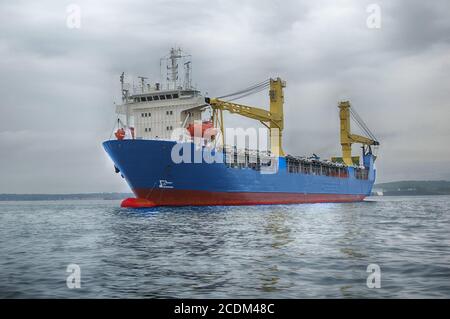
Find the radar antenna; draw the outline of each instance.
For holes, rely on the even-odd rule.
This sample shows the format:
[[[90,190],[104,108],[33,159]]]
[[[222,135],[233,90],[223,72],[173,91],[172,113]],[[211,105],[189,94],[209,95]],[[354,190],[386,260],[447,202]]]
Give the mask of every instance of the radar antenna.
[[[144,93],[145,85],[145,80],[149,78],[148,77],[140,76],[137,77],[141,80],[141,92]]]

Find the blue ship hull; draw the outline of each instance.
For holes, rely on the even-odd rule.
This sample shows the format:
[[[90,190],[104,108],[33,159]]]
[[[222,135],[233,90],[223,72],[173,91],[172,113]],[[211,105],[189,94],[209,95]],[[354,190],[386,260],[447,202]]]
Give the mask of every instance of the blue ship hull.
[[[174,163],[171,156],[172,149],[176,142],[156,140],[110,140],[103,143],[104,148],[133,191],[137,198],[125,200],[121,205],[128,207],[146,207],[166,205],[171,206],[194,205],[239,205],[307,203],[322,202],[339,202],[360,201],[370,194],[375,180],[374,158],[371,154],[364,156],[364,162],[368,170],[368,179],[356,178],[354,167],[348,167],[348,174],[346,178],[341,177],[288,172],[285,157],[279,157],[278,170],[272,174],[263,174],[259,171],[251,168],[233,168],[223,163],[208,163],[202,158],[200,163]],[[188,143],[190,148],[194,151],[193,143]],[[216,153],[219,158],[222,153]]]

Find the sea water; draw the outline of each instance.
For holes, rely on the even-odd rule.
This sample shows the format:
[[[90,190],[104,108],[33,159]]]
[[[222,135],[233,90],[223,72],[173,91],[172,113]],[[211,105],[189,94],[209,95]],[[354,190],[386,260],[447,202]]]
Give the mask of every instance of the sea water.
[[[374,197],[358,203],[285,205],[267,206],[158,208],[143,210],[122,209],[118,201],[101,200],[0,202],[0,298],[100,298],[104,297],[143,298],[374,298],[386,297],[405,298],[450,298],[450,196],[429,196],[425,197]]]

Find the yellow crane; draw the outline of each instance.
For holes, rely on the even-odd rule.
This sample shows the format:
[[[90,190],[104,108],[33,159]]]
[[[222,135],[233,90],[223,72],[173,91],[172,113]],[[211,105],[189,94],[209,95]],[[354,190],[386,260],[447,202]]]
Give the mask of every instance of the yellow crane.
[[[284,116],[283,112],[284,98],[283,88],[286,88],[286,82],[278,78],[269,80],[270,86],[269,94],[270,100],[270,110],[234,103],[230,101],[225,101],[219,98],[205,98],[205,102],[210,105],[213,110],[213,116],[214,120],[220,127],[222,134],[224,140],[224,134],[223,111],[226,111],[259,121],[269,129],[271,150],[272,154],[285,155],[282,145],[282,134],[284,127]],[[352,144],[359,143],[369,147],[379,145],[379,143],[356,112],[350,110],[350,102],[344,101],[339,104],[340,128],[340,138],[342,149],[342,157],[333,157],[331,161],[343,162],[347,165],[351,165],[359,163],[359,156],[352,157]],[[354,118],[363,129],[371,138],[365,137],[360,135],[352,134],[350,128],[350,116],[355,114]],[[244,90],[237,93],[245,93],[248,91]],[[262,84],[258,86],[264,87]]]
[[[349,101],[343,101],[339,103],[340,131],[340,141],[342,149],[342,158],[334,157],[331,161],[338,161],[342,160],[346,165],[351,165],[359,163],[359,156],[356,157],[352,157],[352,144],[359,143],[368,146],[376,146],[380,144],[358,116],[355,120],[359,122],[362,127],[372,138],[370,138],[354,134],[351,133],[350,125],[351,107]]]
[[[282,80],[278,77],[277,79],[270,79],[270,88],[269,92],[270,102],[270,110],[254,107],[244,105],[222,100],[218,98],[205,98],[205,102],[211,106],[215,113],[220,112],[220,123],[219,123],[223,137],[224,132],[222,111],[226,111],[259,121],[269,129],[271,150],[272,154],[277,154],[280,156],[284,156],[284,152],[282,146],[282,132],[284,128],[284,118],[283,109],[284,99],[283,88],[286,87],[286,82]]]

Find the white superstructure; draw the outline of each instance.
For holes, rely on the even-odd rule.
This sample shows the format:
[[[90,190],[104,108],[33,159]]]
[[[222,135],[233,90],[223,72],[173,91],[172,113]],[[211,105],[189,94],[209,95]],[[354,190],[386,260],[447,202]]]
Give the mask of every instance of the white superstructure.
[[[206,105],[204,98],[199,91],[193,88],[191,84],[191,63],[189,55],[184,55],[180,49],[171,49],[170,55],[166,58],[161,59],[161,68],[165,67],[167,71],[166,81],[165,85],[160,83],[149,84],[145,83],[146,77],[139,77],[140,81],[140,88],[135,88],[130,94],[130,85],[124,82],[124,73],[121,77],[122,91],[122,104],[116,107],[116,112],[120,115],[125,115],[125,121],[124,125],[129,128],[134,127],[135,139],[170,139],[174,129],[182,127],[185,128],[197,121],[202,121],[202,112]],[[180,72],[179,67],[181,61],[184,72]],[[180,73],[184,73],[184,77],[180,77]]]

